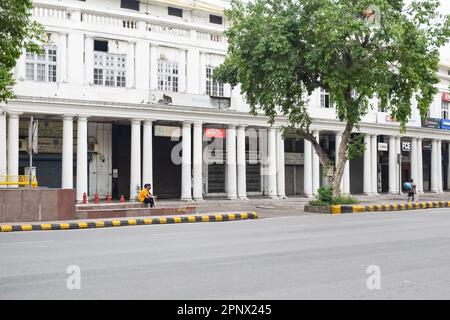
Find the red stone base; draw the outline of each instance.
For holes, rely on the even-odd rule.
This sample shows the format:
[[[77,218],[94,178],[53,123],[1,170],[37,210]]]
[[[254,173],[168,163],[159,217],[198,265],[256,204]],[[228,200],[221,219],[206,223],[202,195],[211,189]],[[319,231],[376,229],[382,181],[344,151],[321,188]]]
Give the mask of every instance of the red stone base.
[[[75,212],[76,194],[74,189],[58,189],[36,188],[5,188],[0,190],[0,222],[23,222],[44,221],[67,220],[71,220],[76,218]]]

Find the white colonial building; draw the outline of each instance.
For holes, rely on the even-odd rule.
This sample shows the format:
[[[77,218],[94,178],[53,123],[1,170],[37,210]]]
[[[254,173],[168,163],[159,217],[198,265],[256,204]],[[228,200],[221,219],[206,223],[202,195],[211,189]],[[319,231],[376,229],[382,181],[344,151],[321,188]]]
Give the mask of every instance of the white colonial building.
[[[213,69],[224,61],[228,44],[223,33],[229,23],[222,13],[227,1],[165,0],[35,0],[32,16],[46,27],[45,54],[37,55],[24,52],[15,69],[17,83],[14,89],[17,98],[0,107],[0,176],[14,177],[25,173],[29,166],[28,143],[28,125],[31,117],[38,120],[38,153],[32,157],[40,187],[76,188],[78,200],[82,200],[83,194],[135,198],[137,188],[146,183],[153,183],[155,194],[166,198],[201,199],[206,196],[226,196],[230,199],[245,198],[249,195],[266,195],[273,198],[294,195],[312,195],[317,188],[328,183],[328,178],[310,144],[292,137],[281,138],[279,127],[286,124],[283,118],[279,118],[275,126],[269,127],[264,116],[251,116],[238,88],[212,81]],[[450,187],[449,152],[450,130],[449,97],[448,93],[450,63],[442,62],[438,71],[441,81],[434,104],[430,108],[429,120],[422,123],[416,108],[404,136],[400,134],[398,124],[385,113],[374,109],[365,117],[358,133],[364,134],[366,147],[363,159],[353,159],[347,164],[342,185],[344,193],[398,193],[401,181],[411,178],[418,182],[419,191],[440,192]],[[312,127],[323,146],[333,158],[345,126],[337,120],[327,92],[318,89],[311,98],[309,108],[314,121]],[[397,154],[404,155],[402,165],[397,163]]]

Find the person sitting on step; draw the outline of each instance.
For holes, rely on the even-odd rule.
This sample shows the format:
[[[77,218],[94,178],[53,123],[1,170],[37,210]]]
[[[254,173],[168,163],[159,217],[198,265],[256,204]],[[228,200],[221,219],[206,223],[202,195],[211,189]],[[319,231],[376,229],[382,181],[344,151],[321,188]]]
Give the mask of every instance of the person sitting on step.
[[[148,204],[150,208],[151,207],[155,207],[155,200],[156,196],[153,196],[151,193],[151,184],[145,184],[143,189],[140,192],[138,196],[138,198],[141,203]]]

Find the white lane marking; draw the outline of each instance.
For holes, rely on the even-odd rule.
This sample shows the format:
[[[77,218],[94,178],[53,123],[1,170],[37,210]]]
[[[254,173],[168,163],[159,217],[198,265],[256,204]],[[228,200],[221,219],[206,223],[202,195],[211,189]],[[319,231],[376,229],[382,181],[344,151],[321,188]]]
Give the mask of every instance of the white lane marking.
[[[0,245],[5,246],[11,245],[24,244],[31,244],[48,243],[53,243],[56,241],[50,240],[46,241],[26,241],[12,242],[0,243]]]

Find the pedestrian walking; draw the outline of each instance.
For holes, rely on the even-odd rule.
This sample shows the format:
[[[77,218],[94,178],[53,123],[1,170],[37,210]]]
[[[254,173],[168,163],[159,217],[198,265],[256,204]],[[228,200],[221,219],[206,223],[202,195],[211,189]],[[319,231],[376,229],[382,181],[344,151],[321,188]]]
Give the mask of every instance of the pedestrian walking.
[[[413,180],[412,178],[409,182],[405,182],[403,186],[404,186],[405,191],[407,191],[408,197],[407,202],[409,202],[411,198],[412,202],[416,201],[415,200],[416,189],[416,185]]]

